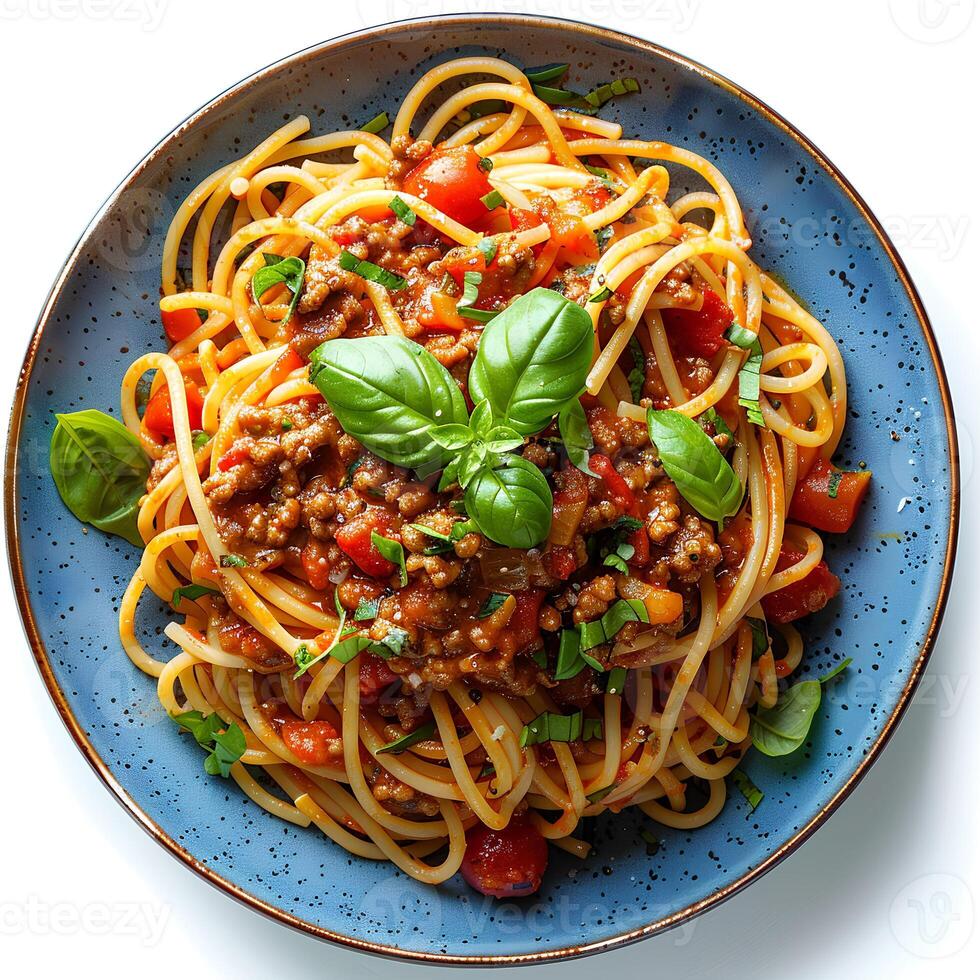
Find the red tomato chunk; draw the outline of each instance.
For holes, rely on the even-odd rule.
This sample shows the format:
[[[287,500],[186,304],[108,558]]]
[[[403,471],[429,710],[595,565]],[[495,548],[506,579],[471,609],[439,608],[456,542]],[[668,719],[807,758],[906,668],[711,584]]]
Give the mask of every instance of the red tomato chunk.
[[[499,898],[515,898],[533,894],[539,889],[548,861],[548,849],[546,841],[529,823],[515,819],[503,830],[495,831],[481,824],[471,829],[467,835],[467,844],[461,868],[462,874],[469,885],[482,894]]]
[[[781,624],[788,623],[820,610],[840,592],[841,580],[831,572],[826,562],[821,560],[805,578],[762,598],[762,605],[768,620]],[[792,545],[783,542],[776,570],[781,571],[799,562],[805,555],[804,551],[795,549]]]

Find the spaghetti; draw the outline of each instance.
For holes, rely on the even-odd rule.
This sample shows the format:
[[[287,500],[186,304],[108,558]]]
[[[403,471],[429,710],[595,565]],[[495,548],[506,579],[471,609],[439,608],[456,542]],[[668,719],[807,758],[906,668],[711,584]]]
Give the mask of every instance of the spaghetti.
[[[359,857],[389,861],[416,879],[436,885],[460,871],[485,894],[521,896],[539,887],[548,842],[583,857],[582,819],[632,806],[669,828],[697,828],[720,813],[732,775],[804,654],[794,621],[832,599],[840,584],[824,563],[821,532],[849,529],[870,477],[831,465],[846,419],[845,365],[829,332],[748,256],[751,242],[735,192],[717,167],[688,149],[622,136],[620,126],[594,115],[603,98],[636,91],[631,79],[551,103],[564,65],[525,72],[493,57],[450,60],[421,76],[396,114],[390,141],[364,129],[309,136],[309,120],[299,116],[196,186],[178,209],[164,241],[161,310],[171,349],[134,360],[122,381],[122,421],[153,466],[133,519],[144,554],[120,605],[121,644],[135,665],[156,679],[160,703],[212,753],[207,762],[270,814],[320,832]],[[449,399],[428,473],[396,438],[383,443],[380,418],[399,426],[415,408],[372,409],[362,434],[342,393],[340,351],[363,357],[349,384],[368,384],[382,356],[426,356],[427,400]],[[518,360],[544,308],[557,310],[541,342],[582,321],[588,338],[583,377],[532,425],[513,392],[505,409],[494,401],[510,383],[489,348],[492,330]],[[164,630],[180,652],[167,661],[145,652],[136,634],[137,606],[147,588],[181,615]],[[517,473],[529,495],[500,530],[469,487]],[[700,191],[672,195],[667,165],[688,169]],[[423,120],[422,109],[443,84],[475,75]],[[715,490],[697,489],[693,458],[709,469]],[[540,532],[526,509],[546,501]],[[415,369],[395,367],[395,388]],[[541,390],[565,383],[554,373]]]

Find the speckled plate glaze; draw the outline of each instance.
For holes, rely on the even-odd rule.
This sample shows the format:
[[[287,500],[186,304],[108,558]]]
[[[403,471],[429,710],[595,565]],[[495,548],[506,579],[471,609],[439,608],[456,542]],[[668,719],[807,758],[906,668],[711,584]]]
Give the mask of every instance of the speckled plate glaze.
[[[584,25],[531,17],[478,15],[402,23],[342,38],[294,55],[242,82],[192,116],[155,148],[123,182],[85,232],[51,292],[26,358],[13,412],[6,473],[7,534],[13,578],[31,646],[53,700],[81,750],[111,790],[149,833],[206,879],[267,915],[312,934],[362,949],[430,961],[516,963],[594,952],[655,933],[713,906],[764,873],[811,834],[855,786],[894,728],[928,657],[947,595],[956,537],[958,490],[952,410],[939,356],[920,301],[881,227],[831,164],[784,120],[723,77],[652,44]],[[46,467],[53,412],[91,406],[117,413],[119,379],[135,355],[162,346],[156,300],[162,239],[169,216],[196,182],[298,112],[308,113],[317,132],[354,126],[397,104],[419,73],[448,57],[475,52],[499,54],[525,66],[566,58],[579,89],[622,74],[639,78],[643,94],[611,102],[602,115],[622,121],[625,133],[663,139],[698,151],[722,167],[745,207],[757,257],[789,284],[837,338],[848,364],[851,407],[842,465],[865,461],[875,472],[874,490],[851,537],[829,541],[829,561],[846,583],[842,596],[809,624],[804,676],[817,676],[848,655],[854,665],[825,698],[804,751],[787,760],[750,755],[747,771],[767,796],[753,814],[736,791],[715,824],[693,833],[654,829],[663,844],[653,856],[638,836],[639,820],[628,813],[598,822],[595,855],[583,864],[556,851],[539,897],[500,908],[454,880],[439,889],[426,888],[383,865],[353,858],[317,833],[280,822],[248,802],[232,784],[204,775],[200,751],[178,736],[154,697],[153,682],[133,668],[117,645],[117,603],[138,559],[135,549],[80,526],[59,501]],[[141,620],[147,644],[162,650],[166,611],[144,601]],[[686,188],[678,172],[672,189]]]

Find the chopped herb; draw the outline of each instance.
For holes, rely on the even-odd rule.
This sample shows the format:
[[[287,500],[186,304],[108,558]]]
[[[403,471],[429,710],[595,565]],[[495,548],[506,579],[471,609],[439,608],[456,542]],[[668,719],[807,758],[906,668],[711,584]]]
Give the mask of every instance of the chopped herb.
[[[594,804],[601,802],[604,798],[610,794],[615,787],[615,783],[587,795],[586,799],[587,799],[589,803]]]
[[[192,446],[195,453],[205,446],[211,440],[212,436],[205,431],[198,431],[193,433],[192,442]]]
[[[501,608],[509,596],[507,593],[492,592],[481,606],[477,614],[477,619],[482,619],[487,618]]]
[[[283,418],[281,421],[281,429],[284,431],[288,431],[292,430],[294,424],[290,418]]]
[[[233,567],[237,568],[248,567],[249,563],[245,558],[240,555],[232,553],[221,555],[219,563],[221,567]]]
[[[559,649],[554,678],[557,681],[570,679],[576,676],[585,668],[586,664],[581,655],[581,645],[578,631],[565,629],[561,633],[559,643]]]
[[[731,772],[732,781],[746,799],[752,811],[756,809],[763,799],[764,795],[745,772],[740,769],[736,769]]]
[[[496,255],[498,249],[498,245],[495,239],[489,236],[484,236],[477,244],[477,248],[482,254],[488,267],[493,261]]]
[[[220,595],[220,591],[214,588],[198,584],[193,583],[188,585],[182,586],[174,589],[171,602],[172,606],[177,610],[183,597],[189,600],[195,600],[205,595],[211,594]]]
[[[493,161],[488,157],[481,157],[478,162],[478,168],[487,173],[491,172],[493,169]]]
[[[532,83],[532,89],[535,95],[544,102],[550,105],[568,106],[588,111],[589,105],[581,94],[570,90]]]
[[[483,278],[482,273],[474,271],[464,272],[463,281],[464,286],[462,295],[456,306],[470,307],[478,298],[479,292],[479,287]]]
[[[547,741],[562,742],[571,742],[579,739],[586,740],[601,736],[602,720],[593,718],[585,719],[582,709],[570,715],[563,715],[544,711],[523,728],[520,738],[521,747],[542,743]]]
[[[570,67],[568,63],[553,63],[539,67],[525,69],[524,74],[530,82],[539,84],[555,80],[564,75]]]
[[[547,665],[547,655],[543,647],[529,654],[530,659],[541,669],[545,669]]]
[[[366,260],[359,259],[352,253],[345,249],[341,251],[338,262],[342,268],[374,283],[378,284],[391,291],[398,291],[406,286],[406,280],[400,276]]]
[[[361,652],[372,646],[374,642],[370,638],[357,633],[351,633],[343,629],[338,635],[342,637],[339,641],[327,649],[317,660],[327,656],[344,664],[348,663]]]
[[[612,237],[614,229],[610,226],[606,226],[597,230],[593,233],[600,253],[604,251]]]
[[[401,222],[409,226],[413,226],[416,222],[417,216],[407,203],[403,199],[396,195],[389,204],[389,208]]]
[[[610,694],[621,695],[625,689],[627,678],[627,668],[616,667],[609,672],[606,685],[606,693]]]
[[[486,763],[479,773],[477,778],[482,779],[490,777],[496,774],[495,766],[491,763]]]
[[[627,562],[633,558],[635,553],[635,549],[633,545],[625,542],[618,544],[615,549],[604,557],[603,562],[604,565],[615,568],[624,574],[628,574],[629,570]]]
[[[503,100],[495,99],[488,99],[472,103],[465,111],[468,113],[471,119],[481,118],[485,116],[504,111],[507,107]]]
[[[734,345],[748,351],[750,355],[738,373],[739,389],[738,404],[745,409],[750,422],[760,426],[765,426],[759,403],[760,391],[760,379],[763,354],[761,344],[757,336],[734,321],[725,333],[725,337]]]
[[[498,190],[493,190],[487,194],[482,196],[480,199],[488,211],[496,209],[504,204],[504,199]]]
[[[640,343],[635,336],[630,338],[628,349],[633,359],[633,367],[629,373],[627,378],[633,402],[638,404],[643,394],[643,390],[646,380],[646,359]]]
[[[421,726],[414,731],[399,738],[377,749],[375,754],[398,754],[418,743],[430,739],[435,732],[435,722],[430,722]]]
[[[640,92],[640,86],[636,78],[628,77],[623,79],[617,79],[610,83],[606,83],[587,93],[584,97],[585,101],[594,108],[598,108],[614,97],[626,94]]]
[[[389,118],[387,112],[382,112],[361,127],[361,131],[373,134],[377,134],[389,126]]]
[[[655,856],[658,852],[661,846],[661,842],[650,830],[643,828],[640,832],[640,836],[646,845],[646,852],[647,856]]]
[[[588,303],[600,303],[604,302],[613,296],[613,291],[608,286],[604,286],[588,298]]]
[[[379,605],[380,599],[368,600],[362,597],[358,600],[358,605],[352,618],[356,621],[364,621],[373,619],[378,616]]]
[[[600,179],[606,188],[606,189],[612,190],[612,181],[609,175],[608,171],[586,164],[586,169],[593,175]]]
[[[390,627],[384,638],[374,642],[367,648],[369,653],[376,654],[384,659],[388,659],[393,656],[400,656],[409,637],[408,631],[399,627]]]
[[[832,499],[837,499],[839,488],[843,475],[843,471],[836,470],[831,473],[828,481],[827,492],[828,497]]]
[[[344,479],[341,485],[341,489],[348,487],[351,483],[353,477],[357,470],[364,466],[370,461],[367,455],[356,458],[352,463],[348,465]]]
[[[765,618],[747,617],[746,622],[752,633],[752,654],[751,659],[755,661],[765,654],[770,648],[771,643]]]
[[[211,775],[220,775],[227,778],[233,765],[239,761],[247,747],[246,739],[240,727],[235,722],[227,725],[216,711],[204,717],[201,712],[194,710],[172,716],[174,721],[182,728],[190,732],[200,746],[211,751],[204,761],[205,771]]]
[[[636,621],[649,623],[649,615],[642,601],[620,599],[598,620],[581,624],[579,628],[582,648],[588,650],[612,641],[620,630],[626,623]]]
[[[371,531],[371,543],[384,558],[393,563],[399,568],[399,580],[402,587],[408,585],[408,576],[404,548],[401,542],[386,538],[375,531]]]
[[[734,434],[730,428],[719,413],[713,407],[708,409],[698,417],[698,420],[713,425],[716,435],[724,435],[734,442]]]

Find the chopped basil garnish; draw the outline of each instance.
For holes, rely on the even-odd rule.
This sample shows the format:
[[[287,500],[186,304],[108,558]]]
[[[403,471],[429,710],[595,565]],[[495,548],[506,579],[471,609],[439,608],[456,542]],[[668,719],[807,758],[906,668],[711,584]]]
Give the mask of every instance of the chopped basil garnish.
[[[617,667],[608,672],[606,687],[606,693],[618,695],[622,695],[625,689],[627,678],[627,668]]]
[[[376,750],[375,754],[398,754],[418,743],[429,739],[435,734],[435,722],[429,722],[410,733],[398,738]]]
[[[397,291],[403,289],[407,283],[404,278],[369,261],[359,259],[352,253],[347,250],[342,250],[338,260],[341,268],[379,285],[391,291]]]
[[[601,802],[604,798],[610,794],[615,787],[615,784],[611,784],[590,794],[588,794],[586,798],[590,804],[595,804]]]
[[[488,157],[481,157],[478,162],[479,169],[487,173],[491,172],[493,168],[493,161]]]
[[[853,661],[853,658],[848,657],[825,674],[818,679],[821,685],[825,685],[831,680],[848,668]]]
[[[228,553],[220,557],[219,565],[223,567],[233,567],[237,568],[248,567],[249,563],[243,556],[233,553]]]
[[[588,302],[591,304],[604,302],[613,296],[613,291],[607,286],[603,286],[602,288],[588,298]]]
[[[416,222],[417,216],[405,201],[396,195],[389,204],[389,208],[401,222],[409,226],[413,226]]]
[[[843,475],[843,471],[835,470],[830,475],[828,480],[827,493],[828,497],[832,499],[837,499],[839,488]]]
[[[181,728],[191,733],[197,743],[202,747],[210,751],[204,762],[205,771],[211,775],[220,775],[227,778],[233,765],[240,760],[247,747],[246,739],[240,727],[235,723],[227,725],[216,711],[204,717],[201,712],[194,710],[174,715],[173,719]]]
[[[304,260],[294,256],[284,258],[272,253],[262,253],[266,264],[253,275],[251,282],[252,293],[256,302],[261,304],[261,298],[266,291],[276,285],[284,284],[292,295],[286,314],[279,325],[284,325],[292,318],[302,290],[306,266]]]
[[[627,378],[633,402],[638,404],[643,394],[643,390],[646,380],[646,359],[640,343],[635,337],[631,337],[628,347],[628,351],[632,357],[634,366],[630,371]]]
[[[750,331],[735,322],[725,331],[725,337],[734,345],[749,352],[749,357],[738,373],[739,389],[738,404],[745,409],[750,422],[760,426],[765,426],[759,403],[761,366],[763,358],[763,351],[758,337]]]
[[[364,621],[376,618],[378,615],[379,604],[380,600],[367,600],[362,597],[358,600],[358,605],[352,618],[356,621]]]
[[[764,795],[745,772],[740,769],[736,769],[731,772],[732,781],[745,798],[749,805],[753,812],[763,800]]]
[[[477,614],[477,619],[482,619],[487,618],[501,608],[509,596],[507,593],[492,592],[481,606]]]
[[[399,580],[402,587],[408,585],[408,576],[404,548],[401,542],[386,538],[372,530],[371,535],[371,543],[384,558],[393,563],[399,568]]]
[[[487,194],[479,198],[489,212],[503,205],[504,199],[498,190],[493,190]]]
[[[544,66],[525,69],[524,74],[530,82],[540,84],[552,81],[564,75],[570,67],[568,63],[553,63]]]
[[[524,726],[520,738],[521,747],[538,744],[548,741],[561,742],[569,742],[581,739],[585,741],[602,737],[602,720],[595,718],[584,718],[584,711],[580,710],[570,715],[564,715],[548,712],[544,712]]]
[[[462,295],[457,304],[457,307],[471,307],[478,298],[479,294],[479,287],[483,278],[482,273],[473,271],[464,273],[463,280],[464,286]]]
[[[486,235],[478,242],[476,246],[483,256],[486,265],[488,266],[493,262],[498,250],[498,245],[495,239]]]
[[[221,595],[220,590],[208,586],[192,583],[174,589],[171,602],[172,606],[177,610],[183,597],[189,600],[195,600],[209,594]]]
[[[389,125],[389,118],[387,112],[382,112],[367,123],[361,127],[361,131],[373,134],[378,134]]]
[[[620,599],[598,620],[581,624],[580,628],[581,645],[583,650],[589,650],[614,640],[621,628],[629,622],[637,622],[649,623],[649,615],[643,602],[639,600]]]
[[[195,431],[192,436],[192,446],[195,453],[205,446],[211,440],[212,436],[205,431]]]
[[[765,654],[770,648],[770,638],[768,632],[766,620],[762,618],[750,617],[746,617],[746,622],[750,629],[752,634],[752,655],[751,659],[754,661]]]
[[[636,78],[630,77],[618,79],[610,83],[602,84],[584,96],[585,101],[592,107],[598,108],[614,97],[626,94],[640,92],[640,86]]]

